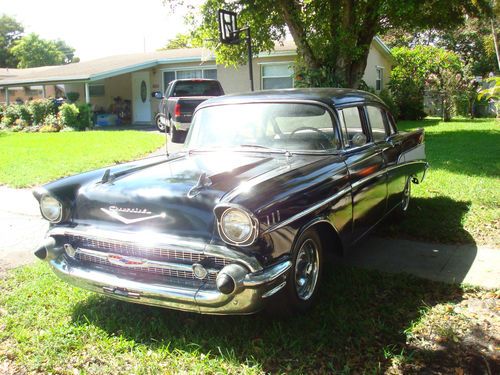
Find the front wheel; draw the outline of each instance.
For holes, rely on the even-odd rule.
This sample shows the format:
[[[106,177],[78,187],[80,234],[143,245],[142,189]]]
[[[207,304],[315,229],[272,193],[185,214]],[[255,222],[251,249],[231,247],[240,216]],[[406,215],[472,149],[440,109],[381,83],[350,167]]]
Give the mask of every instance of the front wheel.
[[[161,132],[168,132],[169,130],[168,121],[164,114],[158,114],[155,119],[155,123],[157,127],[157,129]]]
[[[313,229],[308,229],[300,237],[292,253],[292,266],[287,276],[286,286],[277,297],[275,306],[280,312],[289,313],[302,313],[310,309],[317,299],[321,279],[323,264],[323,247],[318,232]]]

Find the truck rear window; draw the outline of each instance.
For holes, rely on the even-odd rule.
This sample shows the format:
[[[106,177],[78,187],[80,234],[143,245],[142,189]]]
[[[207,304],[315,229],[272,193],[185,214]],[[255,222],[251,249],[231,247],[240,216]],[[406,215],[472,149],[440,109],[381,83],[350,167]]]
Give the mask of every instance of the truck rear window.
[[[219,85],[217,82],[207,81],[189,81],[185,82],[177,82],[172,96],[176,97],[195,96],[219,96],[223,94]]]

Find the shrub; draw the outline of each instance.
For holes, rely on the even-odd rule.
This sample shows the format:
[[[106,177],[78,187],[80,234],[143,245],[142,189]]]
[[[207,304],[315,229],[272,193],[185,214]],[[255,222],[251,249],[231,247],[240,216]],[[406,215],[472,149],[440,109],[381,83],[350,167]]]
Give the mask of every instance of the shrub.
[[[20,118],[21,113],[20,110],[20,105],[16,104],[11,104],[13,105],[8,105],[5,109],[2,119],[2,124],[3,124],[8,127],[14,125],[15,121]]]
[[[78,119],[79,111],[78,107],[74,104],[64,103],[59,109],[60,123],[62,127],[66,127],[66,126],[74,128],[79,130],[79,126]]]
[[[51,114],[56,115],[57,108],[55,104],[52,100],[48,99],[37,99],[30,102],[28,106],[31,113],[32,114],[33,124],[38,125],[44,123],[44,120],[47,115]]]
[[[28,126],[32,124],[32,120],[33,120],[31,111],[29,105],[25,104],[21,104],[23,105],[19,105],[19,111],[20,119],[22,119],[27,125]]]
[[[79,99],[80,95],[78,92],[68,92],[66,95],[66,97],[69,102],[70,103],[74,103]]]
[[[78,104],[77,107],[79,112],[77,122],[78,126],[78,130],[84,130],[84,129],[92,127],[92,116],[91,105],[89,104]]]
[[[57,132],[61,130],[61,127],[58,119],[56,115],[52,114],[48,114],[45,119],[44,124],[40,129],[39,131],[42,132]]]

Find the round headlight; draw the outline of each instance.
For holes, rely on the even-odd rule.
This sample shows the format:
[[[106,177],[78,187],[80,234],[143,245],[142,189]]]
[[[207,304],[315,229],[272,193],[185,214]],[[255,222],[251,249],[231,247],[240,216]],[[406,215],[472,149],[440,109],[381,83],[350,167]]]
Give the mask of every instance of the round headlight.
[[[221,221],[221,228],[224,235],[231,241],[237,243],[241,243],[247,241],[251,237],[253,230],[253,225],[252,220],[249,215],[245,212],[239,209],[233,208],[229,208],[222,214]]]
[[[52,222],[59,222],[62,218],[62,204],[58,200],[51,196],[46,195],[41,198],[40,205],[41,212],[44,218]]]

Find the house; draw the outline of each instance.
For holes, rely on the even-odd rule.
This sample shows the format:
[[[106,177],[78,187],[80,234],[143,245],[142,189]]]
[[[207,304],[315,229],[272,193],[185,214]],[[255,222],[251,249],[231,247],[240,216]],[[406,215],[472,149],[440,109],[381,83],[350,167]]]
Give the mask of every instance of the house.
[[[132,123],[150,123],[159,103],[149,94],[153,91],[164,90],[171,80],[183,78],[215,78],[220,81],[226,93],[249,91],[248,66],[235,68],[216,65],[214,55],[202,47],[193,49],[181,49],[107,57],[68,65],[23,69],[0,70],[0,102],[24,101],[32,98],[65,96],[68,92],[79,92],[79,100],[92,104],[94,108],[108,110],[116,97],[132,101]],[[293,66],[296,55],[296,48],[293,42],[286,41],[283,45],[277,45],[273,52],[261,54],[253,59],[255,90],[294,87]],[[370,48],[367,65],[363,78],[366,83],[378,91],[382,90],[388,79],[393,61],[390,49],[376,36]]]

